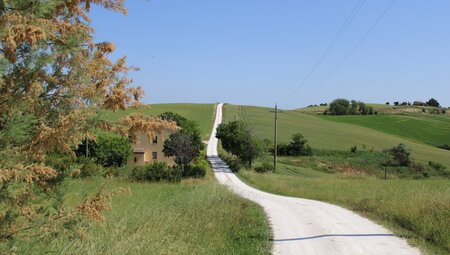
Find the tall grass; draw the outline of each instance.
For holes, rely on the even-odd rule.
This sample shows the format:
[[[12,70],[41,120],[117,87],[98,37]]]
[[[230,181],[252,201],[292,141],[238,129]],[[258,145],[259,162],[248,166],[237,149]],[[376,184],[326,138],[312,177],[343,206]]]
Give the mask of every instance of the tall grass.
[[[450,254],[450,182],[446,180],[412,180],[392,179],[387,181],[369,177],[336,174],[324,176],[318,178],[292,174],[259,174],[249,171],[242,171],[238,173],[242,179],[251,185],[266,191],[283,195],[319,200],[341,205],[362,214],[387,226],[397,234],[407,238],[430,254]],[[315,170],[300,169],[296,171],[310,172]]]
[[[23,243],[18,245],[21,254],[152,254],[268,254],[270,250],[270,230],[263,211],[260,207],[255,204],[231,194],[226,188],[215,183],[209,176],[206,181],[190,180],[184,181],[180,184],[158,183],[135,183],[119,180],[111,181],[100,178],[70,181],[67,187],[69,202],[75,204],[83,198],[85,193],[94,193],[100,185],[105,185],[105,190],[114,190],[121,187],[131,189],[131,195],[116,195],[112,202],[112,210],[106,213],[106,221],[92,224],[86,232],[83,239],[69,240],[66,235],[55,237],[51,243],[34,242],[33,245]]]

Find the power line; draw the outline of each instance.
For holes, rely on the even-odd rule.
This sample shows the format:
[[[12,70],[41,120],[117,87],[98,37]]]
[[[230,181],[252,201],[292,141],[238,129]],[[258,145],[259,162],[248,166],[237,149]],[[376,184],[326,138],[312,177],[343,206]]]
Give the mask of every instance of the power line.
[[[305,98],[305,97],[310,95],[327,81],[347,60],[354,52],[363,42],[366,38],[372,31],[383,18],[385,17],[389,10],[390,10],[397,0],[392,0],[391,2],[369,28],[366,32],[360,39],[351,49],[339,63],[321,80],[318,85],[311,90],[310,93],[304,95],[301,99]]]
[[[292,93],[291,93],[281,101],[285,101],[292,97],[309,79],[311,76],[328,55],[335,46],[339,40],[340,40],[347,29],[351,24],[356,16],[359,12],[365,2],[365,0],[359,0],[352,10],[350,14],[346,19],[345,21],[324,52],[318,60],[310,71],[304,78],[300,84],[294,89]]]

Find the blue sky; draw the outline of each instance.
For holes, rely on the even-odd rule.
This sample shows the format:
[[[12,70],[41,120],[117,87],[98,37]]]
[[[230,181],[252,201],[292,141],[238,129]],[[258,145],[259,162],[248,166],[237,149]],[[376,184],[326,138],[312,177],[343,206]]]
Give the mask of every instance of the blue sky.
[[[390,4],[393,0],[361,0],[362,7],[339,41],[306,81],[302,82],[315,65],[360,0],[224,0],[220,1],[206,0],[129,0],[125,3],[129,11],[127,16],[94,8],[91,14],[92,24],[96,30],[95,41],[114,41],[116,48],[113,58],[127,54],[129,65],[137,66],[141,70],[130,74],[136,85],[142,86],[146,92],[144,103],[192,102],[199,103],[224,102],[251,105],[272,106],[276,101],[281,107],[294,108],[330,101],[335,98],[341,97],[375,103],[422,100],[434,97],[443,105],[450,107],[450,0],[397,0],[386,14],[339,68],[332,72],[364,35]],[[291,93],[302,84],[295,94]]]

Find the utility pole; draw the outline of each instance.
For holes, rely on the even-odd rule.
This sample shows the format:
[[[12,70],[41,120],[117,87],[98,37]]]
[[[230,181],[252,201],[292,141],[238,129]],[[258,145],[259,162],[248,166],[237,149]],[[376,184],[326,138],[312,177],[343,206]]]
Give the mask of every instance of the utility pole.
[[[274,130],[274,171],[276,171],[277,165],[277,129],[278,115],[277,104],[275,104],[275,113]]]

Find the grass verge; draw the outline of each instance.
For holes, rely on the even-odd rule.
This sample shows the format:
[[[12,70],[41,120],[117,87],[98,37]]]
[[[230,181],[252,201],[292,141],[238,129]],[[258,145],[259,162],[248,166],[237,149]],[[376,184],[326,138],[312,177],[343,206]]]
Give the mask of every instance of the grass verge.
[[[68,254],[269,254],[271,249],[270,236],[270,228],[264,214],[263,210],[257,205],[234,195],[225,188],[215,182],[210,172],[205,180],[184,180],[181,184],[159,183],[139,183],[122,180],[106,180],[102,178],[81,179],[69,181],[66,188],[69,205],[81,201],[86,194],[91,194],[97,191],[100,186],[104,185],[106,191],[127,188],[131,189],[131,194],[115,195],[112,202],[112,210],[106,213],[106,221],[94,223],[85,231],[83,239],[68,240],[67,236],[56,236],[51,243],[33,242],[33,245],[27,244],[17,244],[22,254],[43,254],[47,253]]]
[[[385,181],[371,177],[337,174],[327,174],[313,170],[284,164],[280,165],[280,173],[258,174],[248,170],[240,171],[238,175],[247,183],[262,190],[278,194],[324,201],[343,206],[370,218],[388,227],[395,233],[405,238],[425,251],[429,254],[450,254],[450,183],[446,180],[410,180],[394,179]]]

